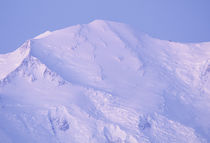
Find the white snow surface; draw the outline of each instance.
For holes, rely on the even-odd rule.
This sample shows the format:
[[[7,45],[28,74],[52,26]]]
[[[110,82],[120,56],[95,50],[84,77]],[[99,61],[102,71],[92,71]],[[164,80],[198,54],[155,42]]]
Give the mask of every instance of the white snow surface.
[[[137,32],[125,24],[101,20],[97,20],[88,24],[78,25],[59,30],[52,32],[48,32],[28,41],[15,51],[11,53],[0,55],[0,143],[112,143],[206,143],[210,142],[210,42],[184,44],[156,39],[144,34]]]
[[[50,35],[52,33],[49,31],[47,31],[39,35],[32,39],[39,39],[44,38]]]

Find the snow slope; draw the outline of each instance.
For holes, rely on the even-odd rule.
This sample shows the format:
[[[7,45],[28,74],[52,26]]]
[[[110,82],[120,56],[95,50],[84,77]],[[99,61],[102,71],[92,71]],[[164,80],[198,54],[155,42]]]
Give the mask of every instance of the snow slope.
[[[0,55],[0,143],[23,143],[21,142],[34,143],[40,142],[49,143],[161,143],[206,143],[210,141],[210,43],[205,43],[185,44],[155,39],[145,34],[136,32],[131,28],[125,24],[107,21],[97,20],[88,24],[78,25],[55,31],[42,34],[28,41],[15,51],[4,55]]]

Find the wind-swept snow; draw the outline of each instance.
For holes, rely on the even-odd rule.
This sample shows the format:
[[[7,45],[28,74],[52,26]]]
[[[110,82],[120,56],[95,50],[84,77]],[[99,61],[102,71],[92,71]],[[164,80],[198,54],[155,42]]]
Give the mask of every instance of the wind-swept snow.
[[[47,31],[35,37],[34,39],[39,39],[44,38],[50,35],[52,33],[49,31]]]
[[[4,79],[9,73],[13,71],[18,67],[19,67],[22,62],[28,55],[30,50],[29,45],[30,47],[30,41],[29,41],[25,43],[19,48],[15,51],[14,52],[2,55],[0,55],[0,80]]]
[[[12,53],[0,55],[0,142],[8,143],[13,142],[26,142],[65,143],[69,142],[80,143],[162,143],[180,142],[178,143],[205,143],[210,142],[210,119],[210,43],[183,44],[155,39],[148,36],[148,35],[136,32],[128,26],[124,24],[100,20],[96,20],[88,24],[78,25],[55,31],[45,33],[29,41]]]

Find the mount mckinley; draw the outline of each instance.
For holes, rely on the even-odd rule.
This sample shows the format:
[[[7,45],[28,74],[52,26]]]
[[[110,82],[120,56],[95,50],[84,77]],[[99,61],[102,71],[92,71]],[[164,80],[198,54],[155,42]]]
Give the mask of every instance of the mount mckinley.
[[[13,52],[0,55],[0,143],[206,143],[210,142],[210,42],[196,43],[190,43],[186,44],[156,39],[145,34],[136,32],[131,28],[125,24],[107,21],[97,20],[88,24],[78,25],[59,30],[52,32],[46,32],[32,39],[27,41],[19,48]]]

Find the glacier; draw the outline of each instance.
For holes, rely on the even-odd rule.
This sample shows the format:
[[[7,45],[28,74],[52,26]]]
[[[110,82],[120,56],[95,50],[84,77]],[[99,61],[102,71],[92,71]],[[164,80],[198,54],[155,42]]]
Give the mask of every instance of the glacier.
[[[54,31],[48,31],[36,37],[25,42],[23,45],[13,52],[0,55],[0,143],[91,143],[210,143],[210,42],[194,43],[182,43],[156,39],[144,33],[138,32],[127,25],[122,23],[100,20],[96,20],[88,24],[77,25]]]

